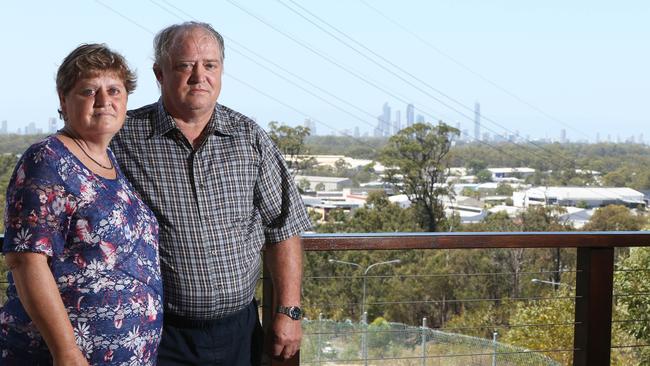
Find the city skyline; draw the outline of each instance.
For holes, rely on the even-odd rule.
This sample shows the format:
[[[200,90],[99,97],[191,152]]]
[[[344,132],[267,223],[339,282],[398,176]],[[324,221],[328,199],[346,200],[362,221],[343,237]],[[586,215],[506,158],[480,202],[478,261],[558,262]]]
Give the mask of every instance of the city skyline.
[[[566,128],[562,128],[557,131],[557,135],[547,134],[543,136],[521,136],[518,130],[505,130],[500,133],[491,128],[487,131],[481,129],[480,103],[475,101],[474,122],[463,125],[460,121],[452,125],[459,130],[460,134],[457,140],[464,142],[474,142],[478,140],[482,142],[522,142],[535,141],[568,143],[572,142],[585,143],[598,143],[602,142],[615,143],[635,143],[646,144],[643,132],[626,136],[607,134],[602,138],[600,132],[596,131],[594,139],[576,138],[572,139],[567,133]],[[401,124],[401,110],[392,108],[387,101],[382,106],[382,112],[377,118],[377,125],[372,132],[369,130],[362,132],[359,126],[335,131],[329,131],[328,135],[348,136],[357,138],[370,136],[377,137],[389,137],[397,133],[401,128],[410,127],[415,121],[422,122],[423,116],[417,114],[417,118],[413,117],[414,105],[410,103],[405,106],[404,110],[406,118],[405,125]],[[20,134],[32,134],[53,133],[63,126],[63,122],[54,117],[49,117],[45,129],[40,127],[34,121],[12,131],[9,127],[7,120],[1,120],[0,125],[0,135],[13,133]],[[320,135],[317,124],[309,117],[303,121],[302,126],[310,129],[310,134],[316,136]],[[467,127],[473,127],[473,134],[470,134]],[[435,124],[432,120],[430,123]]]
[[[104,42],[124,55],[139,75],[138,87],[128,102],[131,109],[156,101],[159,94],[151,68],[153,34],[166,25],[198,17],[213,24],[226,38],[225,74],[220,102],[254,118],[265,128],[270,120],[297,126],[309,117],[320,134],[334,134],[344,130],[373,135],[384,102],[392,107],[390,121],[405,127],[410,121],[445,122],[474,135],[475,103],[481,101],[481,134],[529,136],[536,139],[559,139],[562,128],[567,141],[621,139],[638,138],[650,121],[643,108],[650,93],[650,74],[645,69],[650,60],[650,50],[637,46],[650,36],[650,27],[645,20],[650,14],[650,4],[640,1],[622,1],[615,4],[550,1],[543,4],[438,2],[430,3],[419,2],[407,3],[353,1],[332,6],[309,0],[299,5],[288,0],[245,2],[226,0],[210,5],[190,1],[179,7],[163,1],[136,3],[123,1],[62,4],[42,3],[36,13],[28,3],[8,3],[0,16],[0,31],[7,35],[21,29],[21,37],[7,36],[5,48],[9,56],[0,60],[3,79],[8,87],[1,91],[0,121],[7,121],[8,130],[24,129],[31,123],[45,131],[58,106],[53,77],[62,58],[81,42]],[[396,125],[389,123],[385,130],[394,132]],[[30,19],[31,27],[23,27],[24,19]]]

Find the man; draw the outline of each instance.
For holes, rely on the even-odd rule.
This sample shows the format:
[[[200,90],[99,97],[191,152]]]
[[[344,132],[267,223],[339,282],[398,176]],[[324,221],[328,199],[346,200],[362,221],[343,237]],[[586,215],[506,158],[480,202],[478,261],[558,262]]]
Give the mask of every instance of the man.
[[[164,28],[155,38],[155,63],[153,69],[160,86],[161,98],[158,102],[129,112],[124,128],[113,140],[112,147],[124,172],[156,215],[160,225],[160,256],[164,285],[164,326],[158,365],[248,365],[257,363],[260,355],[259,323],[253,295],[261,267],[260,250],[266,241],[265,257],[271,272],[278,303],[272,326],[273,335],[272,356],[288,359],[299,349],[301,336],[300,290],[302,273],[302,248],[299,234],[310,226],[303,204],[282,156],[264,131],[250,119],[216,102],[221,88],[224,53],[223,39],[209,24],[188,22]]]

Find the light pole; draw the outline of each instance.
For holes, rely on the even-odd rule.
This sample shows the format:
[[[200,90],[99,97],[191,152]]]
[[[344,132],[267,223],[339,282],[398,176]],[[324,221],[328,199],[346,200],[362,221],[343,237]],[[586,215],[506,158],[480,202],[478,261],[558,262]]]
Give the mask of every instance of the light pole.
[[[356,263],[345,261],[333,259],[329,259],[329,263],[335,263],[349,265],[357,267],[363,271],[363,285],[361,309],[361,313],[362,317],[365,312],[366,287],[367,275],[370,269],[377,266],[385,264],[398,264],[402,260],[398,259],[374,263],[364,268],[360,265]]]
[[[399,259],[392,260],[374,263],[364,268],[360,265],[356,263],[351,262],[332,259],[328,259],[329,263],[335,263],[354,266],[359,268],[359,269],[363,270],[363,285],[361,313],[362,320],[365,328],[362,339],[362,348],[364,361],[364,365],[367,366],[368,365],[367,344],[367,315],[365,311],[366,289],[366,283],[367,275],[370,269],[377,266],[385,264],[397,264],[402,261]]]
[[[564,286],[569,288],[573,288],[575,287],[564,283],[551,281],[538,279],[536,278],[530,279],[532,280],[530,281],[534,283],[539,283],[548,284],[552,285],[557,288],[559,286]]]

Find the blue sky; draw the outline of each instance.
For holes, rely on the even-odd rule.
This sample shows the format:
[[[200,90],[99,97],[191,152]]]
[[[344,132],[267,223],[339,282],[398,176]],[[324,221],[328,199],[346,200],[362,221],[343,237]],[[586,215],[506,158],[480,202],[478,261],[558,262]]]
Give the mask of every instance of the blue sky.
[[[472,131],[473,104],[480,101],[487,133],[518,132],[522,136],[558,138],[563,127],[571,140],[600,137],[624,138],[644,133],[650,121],[647,105],[650,94],[650,1],[478,1],[391,1],[363,0],[335,1],[299,1],[300,5],[392,63],[380,68],[287,9],[287,5],[308,16],[290,0],[245,1],[239,0],[197,1],[117,1],[4,2],[0,12],[0,32],[3,42],[0,70],[3,87],[0,91],[0,120],[7,120],[12,131],[32,121],[43,128],[48,118],[56,116],[55,72],[63,57],[80,43],[103,42],[122,53],[139,75],[138,87],[128,102],[131,109],[158,99],[158,91],[151,69],[153,33],[167,25],[191,18],[209,22],[226,37],[225,81],[219,102],[255,118],[264,127],[271,119],[296,126],[309,117],[317,121],[318,134],[359,126],[360,132],[371,131],[385,101],[404,115],[405,101],[412,102],[428,121],[441,120]],[[335,66],[246,13],[233,4],[241,6],[341,66]],[[280,65],[325,92],[285,74],[267,61]],[[317,98],[285,80],[289,78],[321,98]],[[258,65],[256,61],[285,76],[281,78]],[[423,84],[399,73],[405,69]],[[393,24],[372,9],[381,11],[400,26]],[[644,137],[650,142],[650,131]]]

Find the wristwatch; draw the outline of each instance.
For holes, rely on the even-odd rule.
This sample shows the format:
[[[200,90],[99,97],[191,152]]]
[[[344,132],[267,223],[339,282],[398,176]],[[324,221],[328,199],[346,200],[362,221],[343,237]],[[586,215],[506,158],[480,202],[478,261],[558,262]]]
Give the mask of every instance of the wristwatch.
[[[296,306],[286,306],[278,305],[276,309],[276,313],[284,314],[288,316],[292,319],[295,320],[299,320],[304,316],[304,312],[303,311],[300,307]]]

